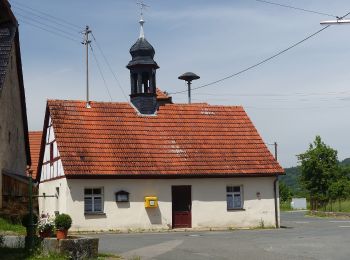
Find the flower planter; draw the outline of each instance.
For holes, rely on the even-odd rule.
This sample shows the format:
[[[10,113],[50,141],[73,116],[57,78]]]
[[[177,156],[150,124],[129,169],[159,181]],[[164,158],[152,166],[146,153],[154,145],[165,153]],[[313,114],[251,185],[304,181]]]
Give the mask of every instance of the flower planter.
[[[41,238],[46,238],[51,236],[52,235],[52,231],[50,230],[46,230],[44,231],[40,231],[39,234]]]
[[[69,228],[71,227],[72,221],[71,217],[67,214],[63,214],[65,213],[61,214],[60,214],[55,217],[55,221],[56,233],[57,239],[63,239],[67,238],[67,233]]]
[[[57,239],[65,239],[67,238],[68,230],[58,230],[57,229],[56,234]]]

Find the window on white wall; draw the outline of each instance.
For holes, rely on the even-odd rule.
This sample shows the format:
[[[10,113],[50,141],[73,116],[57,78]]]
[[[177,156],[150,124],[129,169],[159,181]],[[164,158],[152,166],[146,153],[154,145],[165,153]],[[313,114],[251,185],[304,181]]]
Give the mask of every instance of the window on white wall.
[[[228,210],[237,209],[243,209],[243,187],[241,186],[228,186],[226,187],[227,199],[227,208]]]
[[[87,213],[103,213],[103,201],[104,203],[103,194],[103,188],[85,188],[84,191],[84,212]]]

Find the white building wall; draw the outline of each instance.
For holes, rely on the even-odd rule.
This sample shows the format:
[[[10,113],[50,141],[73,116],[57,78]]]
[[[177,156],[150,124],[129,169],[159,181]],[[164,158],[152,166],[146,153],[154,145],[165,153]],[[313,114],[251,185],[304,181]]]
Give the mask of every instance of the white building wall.
[[[275,214],[273,184],[275,177],[251,177],[249,178],[223,178],[201,179],[99,179],[61,179],[40,183],[40,196],[44,191],[51,194],[59,185],[61,191],[60,196],[67,196],[59,199],[60,204],[59,211],[70,214],[73,219],[72,230],[108,230],[137,229],[149,229],[172,228],[172,209],[171,186],[176,185],[191,185],[192,199],[192,228],[219,227],[257,227],[263,222],[265,226],[275,226]],[[98,188],[103,187],[104,193],[104,215],[84,215],[84,188]],[[242,184],[243,190],[244,210],[236,210],[228,211],[226,201],[226,186],[237,186]],[[130,203],[115,203],[115,192],[124,190],[130,193]],[[146,209],[144,203],[144,196],[157,196],[159,200],[159,207]],[[44,209],[51,214],[55,211],[53,200],[48,198],[40,203],[40,210]],[[260,193],[260,199],[257,198],[257,193]]]
[[[39,184],[39,214],[41,215],[42,213],[47,214],[48,212],[51,216],[55,215],[55,212],[62,213],[67,213],[67,200],[70,196],[67,184],[66,178],[59,178],[61,179],[52,180],[44,182]]]
[[[51,118],[49,118],[49,121],[45,143],[45,149],[44,153],[42,170],[40,180],[40,182],[59,177],[64,175],[64,172],[61,159],[60,158],[59,160],[60,156],[58,149],[52,124]],[[52,142],[53,152],[52,150],[54,161],[50,163],[50,145]]]

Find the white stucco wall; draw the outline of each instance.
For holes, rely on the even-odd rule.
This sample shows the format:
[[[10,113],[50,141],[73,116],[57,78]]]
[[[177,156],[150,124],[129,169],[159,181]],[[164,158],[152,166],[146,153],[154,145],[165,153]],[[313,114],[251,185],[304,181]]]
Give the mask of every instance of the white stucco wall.
[[[45,148],[43,160],[43,165],[41,171],[40,182],[47,180],[56,178],[64,175],[64,172],[61,159],[54,160],[54,162],[50,163],[50,143],[54,144],[53,145],[53,158],[60,158],[60,154],[58,149],[52,124],[51,117],[49,119],[49,125],[47,129],[47,132],[45,142]]]
[[[273,184],[275,177],[255,177],[253,178],[222,178],[200,179],[133,179],[129,180],[123,179],[72,179],[66,180],[65,178],[41,183],[39,187],[40,196],[44,191],[48,196],[55,192],[57,186],[61,188],[59,198],[40,198],[40,212],[43,210],[52,214],[57,208],[55,200],[59,201],[58,210],[62,213],[69,213],[73,219],[72,230],[98,230],[147,229],[172,228],[172,210],[171,185],[191,185],[192,199],[192,228],[211,227],[257,227],[263,221],[265,226],[275,226],[275,214]],[[104,215],[84,215],[84,188],[95,188],[103,187],[104,193]],[[244,210],[228,211],[226,203],[226,186],[236,186],[243,185]],[[157,196],[159,200],[159,208],[144,209],[144,196]],[[115,193],[120,190],[124,190],[130,192],[130,203],[115,203]],[[257,198],[257,192],[260,192],[260,199]]]
[[[47,182],[39,183],[39,195],[44,197],[39,197],[39,214],[44,213],[48,213],[53,216],[56,210],[60,213],[67,213],[67,201],[70,196],[67,184],[66,178],[59,179],[53,180]]]

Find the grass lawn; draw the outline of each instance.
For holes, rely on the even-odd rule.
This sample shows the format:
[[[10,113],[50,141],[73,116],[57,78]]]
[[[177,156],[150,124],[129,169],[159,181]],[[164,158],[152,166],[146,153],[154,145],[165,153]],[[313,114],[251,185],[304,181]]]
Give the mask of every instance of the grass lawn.
[[[52,255],[45,256],[38,254],[29,255],[26,251],[25,249],[11,248],[0,248],[0,253],[1,259],[12,260],[16,260],[20,259],[27,260],[64,260],[68,259],[67,257],[55,254],[50,254]]]
[[[26,234],[26,228],[19,224],[13,224],[8,221],[7,220],[0,217],[0,234],[2,231],[6,231],[6,233],[12,233],[24,235]]]
[[[285,202],[280,201],[280,211],[290,211],[292,210],[291,205],[291,201],[283,201]]]
[[[3,248],[0,247],[0,259],[13,260],[20,260],[18,259],[25,260],[66,260],[70,258],[57,254],[51,254],[46,256],[39,253],[31,255],[30,255],[23,249]],[[102,260],[109,259],[122,260],[124,259],[119,256],[117,256],[109,254],[100,254],[98,258],[95,260]]]
[[[1,259],[13,260],[22,259],[26,259],[26,253],[24,249],[20,249],[4,248],[0,248],[0,253]]]
[[[331,204],[329,203],[326,207],[326,209],[321,208],[319,209],[320,211],[337,212],[349,212],[350,214],[350,200],[344,200],[346,201],[341,201],[339,205],[339,202],[335,202]]]
[[[340,205],[338,201],[332,203],[326,204],[328,205],[324,208],[319,208],[318,211],[333,212],[341,212],[350,213],[350,198],[349,200],[345,200],[340,202]],[[281,200],[280,205],[280,210],[283,211],[288,211],[292,210],[291,206],[290,205],[290,201],[282,202]],[[310,209],[310,205],[308,201],[307,204],[307,208]]]

